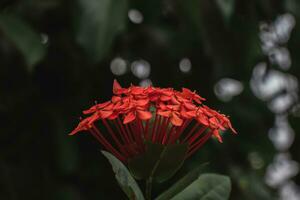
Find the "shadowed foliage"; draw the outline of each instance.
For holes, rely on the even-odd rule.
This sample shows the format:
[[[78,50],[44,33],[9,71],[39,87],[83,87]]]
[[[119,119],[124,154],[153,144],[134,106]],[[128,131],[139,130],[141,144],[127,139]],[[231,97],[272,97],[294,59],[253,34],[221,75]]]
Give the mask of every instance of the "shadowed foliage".
[[[279,15],[290,13],[294,16],[296,24],[286,45],[292,61],[290,69],[285,70],[269,62],[266,70],[275,70],[293,75],[299,80],[300,72],[300,58],[299,54],[300,42],[299,24],[300,20],[300,2],[296,0],[172,0],[123,0],[119,1],[113,0],[1,0],[0,6],[0,198],[5,200],[24,199],[60,199],[69,200],[86,199],[125,199],[126,196],[119,187],[107,159],[100,153],[101,147],[89,134],[81,134],[75,138],[67,135],[77,124],[82,111],[93,105],[94,101],[103,102],[112,96],[111,86],[115,77],[123,85],[138,84],[147,78],[156,86],[177,88],[186,87],[194,90],[207,99],[208,105],[229,116],[239,135],[224,134],[224,144],[218,144],[213,138],[199,151],[188,160],[172,179],[153,188],[153,197],[157,196],[190,170],[208,161],[207,172],[229,175],[232,181],[231,200],[273,199],[278,195],[278,191],[265,185],[266,170],[277,151],[269,138],[268,133],[275,120],[275,116],[268,107],[269,99],[263,101],[254,94],[249,83],[255,66],[259,63],[269,61],[262,49],[259,34],[261,22],[272,23]],[[221,101],[214,93],[214,86],[221,78],[230,78],[240,81],[244,87],[243,91],[229,101]],[[289,150],[293,160],[300,162],[299,115],[296,111],[288,117],[295,134],[295,141]],[[136,61],[150,64],[150,75],[137,75],[131,64]],[[122,59],[116,67],[120,76],[112,73],[112,61],[116,58]],[[254,164],[251,155],[258,155],[260,162],[259,168]],[[183,68],[190,65],[191,69],[186,71],[178,66],[183,63]],[[293,179],[299,186],[300,178],[298,174]]]

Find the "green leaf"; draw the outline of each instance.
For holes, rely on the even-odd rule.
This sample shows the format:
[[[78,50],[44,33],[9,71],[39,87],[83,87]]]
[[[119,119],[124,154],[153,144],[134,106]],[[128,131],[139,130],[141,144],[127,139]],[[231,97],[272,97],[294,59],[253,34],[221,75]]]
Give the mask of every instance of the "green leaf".
[[[125,29],[126,22],[127,18],[127,10],[128,4],[127,0],[77,0],[77,12],[75,12],[75,30],[76,40],[81,46],[84,50],[89,58],[93,62],[97,62],[101,60],[110,50],[116,35]]]
[[[108,159],[111,164],[117,180],[119,184],[130,200],[144,200],[144,197],[138,185],[131,175],[127,168],[123,165],[121,161],[119,161],[116,157],[109,153],[105,151],[102,151],[103,155]]]
[[[235,0],[216,0],[217,5],[225,21],[228,22],[233,14],[234,12]]]
[[[284,1],[285,6],[284,4],[284,6],[286,10],[286,11],[290,12],[295,16],[299,17],[300,15],[299,13],[300,7],[299,1],[295,0],[288,0]]]
[[[1,14],[0,17],[0,29],[5,35],[15,46],[23,55],[25,60],[28,67],[28,71],[32,71],[34,66],[44,58],[46,51],[46,46],[41,43],[41,39],[40,35],[33,30],[25,21],[13,15]]]
[[[223,200],[227,200],[229,197],[231,189],[231,183],[229,177],[221,175],[213,174],[203,174],[196,180],[181,192],[171,199],[172,200]]]
[[[186,175],[169,188],[169,189],[156,198],[156,200],[166,200],[170,199],[180,192],[184,189],[199,177],[200,173],[202,172],[204,167],[207,166],[208,163],[204,163],[193,170],[191,171]]]
[[[146,152],[142,155],[136,157],[130,160],[129,161],[128,166],[133,176],[137,179],[148,179],[151,175],[154,180],[158,182],[162,182],[168,179],[176,173],[183,163],[186,155],[187,149],[187,144],[172,144],[168,145],[154,144],[146,141]]]

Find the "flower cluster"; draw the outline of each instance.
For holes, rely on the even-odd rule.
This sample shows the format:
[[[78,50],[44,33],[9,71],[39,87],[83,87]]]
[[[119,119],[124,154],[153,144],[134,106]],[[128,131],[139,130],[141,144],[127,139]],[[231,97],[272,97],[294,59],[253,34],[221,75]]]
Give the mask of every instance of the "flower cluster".
[[[223,142],[219,132],[230,128],[233,133],[236,133],[231,124],[229,119],[224,115],[202,104],[205,99],[185,87],[181,91],[177,91],[172,88],[161,88],[149,86],[145,88],[132,85],[128,88],[124,88],[115,80],[113,86],[113,96],[111,100],[93,106],[87,110],[83,111],[88,117],[82,120],[79,124],[69,135],[73,135],[81,131],[87,130],[108,150],[125,163],[130,158],[145,152],[145,141],[150,141],[154,143],[165,145],[177,143],[188,143],[188,149],[187,156],[191,155],[198,149],[212,136],[216,137],[221,142]],[[98,123],[101,122],[102,126]]]

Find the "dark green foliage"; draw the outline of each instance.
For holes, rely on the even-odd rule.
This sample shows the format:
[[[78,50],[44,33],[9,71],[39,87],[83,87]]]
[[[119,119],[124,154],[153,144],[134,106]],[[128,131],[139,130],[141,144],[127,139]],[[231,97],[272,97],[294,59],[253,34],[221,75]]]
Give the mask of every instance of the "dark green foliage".
[[[141,155],[129,160],[128,165],[129,168],[134,177],[138,179],[147,179],[151,176],[153,180],[158,182],[162,182],[168,179],[175,174],[177,170],[181,167],[184,161],[187,151],[188,144],[171,144],[164,146],[159,144],[155,144],[148,142],[146,144],[146,152]]]
[[[157,86],[179,88],[183,86],[197,91],[206,98],[208,105],[230,116],[234,126],[239,134],[235,136],[225,132],[223,145],[211,140],[200,149],[197,154],[186,160],[181,169],[165,184],[152,188],[154,197],[175,183],[179,177],[203,163],[209,162],[209,172],[229,175],[232,181],[231,200],[275,199],[276,192],[264,184],[265,171],[276,151],[269,138],[268,133],[274,122],[274,116],[263,102],[254,96],[249,85],[254,65],[265,60],[260,47],[259,27],[260,21],[272,21],[279,15],[290,11],[295,16],[296,24],[287,46],[291,54],[292,66],[287,72],[300,79],[300,32],[300,2],[296,0],[163,0],[30,0],[2,0],[0,6],[0,199],[10,200],[19,199],[126,199],[115,178],[108,161],[98,152],[102,147],[88,134],[84,133],[71,137],[67,135],[76,125],[83,109],[93,105],[95,99],[100,102],[112,97],[112,81],[115,77],[122,85],[139,84],[140,80],[129,71],[122,76],[114,76],[110,70],[110,63],[116,57],[122,57],[128,65],[137,59],[143,59],[151,64],[150,80]],[[223,77],[231,77],[244,83],[244,91],[229,102],[222,102],[214,94],[214,84]],[[291,155],[295,161],[300,161],[299,141],[299,114],[288,117],[296,134],[295,141],[291,148]],[[143,23],[133,24],[128,18],[128,9],[137,9],[143,14]],[[252,167],[248,155],[254,151],[264,162],[259,170]],[[183,57],[189,58],[193,66],[189,73],[182,73],[178,66]],[[299,175],[293,179],[299,185]],[[276,70],[283,71],[276,66],[272,66]]]
[[[207,164],[203,164],[191,171],[173,185],[168,189],[156,198],[156,200],[159,200],[170,199],[186,188],[198,178],[203,171],[203,168],[208,165]]]
[[[225,176],[213,174],[204,174],[199,176],[197,180],[190,184],[189,186],[172,198],[172,200],[183,200],[181,199],[190,200],[198,199],[201,200],[228,200],[229,198],[230,193],[231,189],[231,183],[229,178]]]
[[[113,170],[115,174],[115,178],[116,178],[120,186],[126,194],[129,199],[132,200],[144,200],[143,194],[142,193],[138,185],[127,169],[122,162],[121,162],[111,154],[107,152],[103,151],[102,150],[103,155],[107,158],[112,166]]]

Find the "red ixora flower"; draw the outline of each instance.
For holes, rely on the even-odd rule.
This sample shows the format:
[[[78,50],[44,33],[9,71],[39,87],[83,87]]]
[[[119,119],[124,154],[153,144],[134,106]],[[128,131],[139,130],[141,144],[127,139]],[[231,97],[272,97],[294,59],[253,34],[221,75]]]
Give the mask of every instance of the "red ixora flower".
[[[188,144],[188,149],[186,157],[190,156],[196,151],[212,136],[216,137],[219,142],[223,142],[219,132],[229,129],[234,133],[237,133],[233,128],[229,119],[224,115],[206,106],[201,103],[206,100],[197,94],[183,87],[182,91],[177,91],[171,88],[162,88],[149,86],[145,88],[131,85],[129,88],[124,88],[115,80],[113,86],[113,93],[114,95],[110,101],[94,105],[89,109],[82,112],[89,117],[82,120],[79,124],[69,135],[73,135],[81,131],[88,131],[102,144],[104,148],[112,153],[119,159],[124,162],[133,157],[145,152],[145,141],[151,141],[152,143],[165,145],[177,143],[184,143]]]

